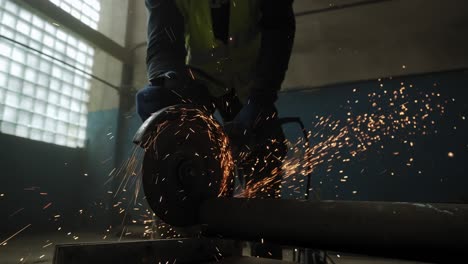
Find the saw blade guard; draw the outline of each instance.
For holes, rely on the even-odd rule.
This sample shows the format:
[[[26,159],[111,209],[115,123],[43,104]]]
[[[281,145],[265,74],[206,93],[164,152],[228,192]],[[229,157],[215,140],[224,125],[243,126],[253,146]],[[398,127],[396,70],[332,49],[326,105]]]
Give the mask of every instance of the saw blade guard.
[[[220,124],[209,114],[197,107],[188,105],[178,105],[165,108],[153,114],[140,128],[134,138],[134,142],[143,148],[145,152],[142,169],[142,182],[146,199],[154,213],[165,222],[174,226],[189,226],[198,224],[198,211],[202,201],[229,193],[234,167],[229,145],[229,141]]]

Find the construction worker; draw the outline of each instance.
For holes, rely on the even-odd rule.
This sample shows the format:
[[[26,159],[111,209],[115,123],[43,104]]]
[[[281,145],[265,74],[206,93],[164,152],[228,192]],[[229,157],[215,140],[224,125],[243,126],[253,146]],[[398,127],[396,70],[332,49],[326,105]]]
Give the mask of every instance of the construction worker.
[[[239,150],[249,149],[252,154],[242,162],[237,163],[240,168],[244,167],[246,177],[256,177],[255,181],[259,181],[281,165],[277,162],[279,156],[284,155],[284,135],[280,126],[264,128],[266,123],[277,118],[277,110],[274,105],[288,66],[295,33],[295,21],[292,5],[294,0],[145,0],[149,15],[148,25],[147,70],[149,83],[136,94],[137,111],[142,120],[146,120],[151,114],[164,107],[188,102],[202,106],[213,111],[216,107],[225,122],[230,122],[226,130],[235,147]],[[258,197],[271,197],[279,192],[280,187],[276,186]],[[273,147],[256,147],[252,142],[273,142]],[[273,149],[283,153],[276,155],[268,155]],[[265,160],[267,155],[271,160]]]

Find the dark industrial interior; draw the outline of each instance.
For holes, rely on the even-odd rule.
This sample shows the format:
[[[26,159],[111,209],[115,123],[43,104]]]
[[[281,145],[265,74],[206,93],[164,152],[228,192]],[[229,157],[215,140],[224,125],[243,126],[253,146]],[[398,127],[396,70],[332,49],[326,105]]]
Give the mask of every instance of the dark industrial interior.
[[[137,92],[147,85],[147,30],[148,12],[144,1],[118,0],[0,0],[0,263],[268,263],[354,264],[361,263],[467,263],[468,237],[468,121],[468,1],[458,0],[295,0],[293,6],[295,21],[295,37],[287,71],[275,104],[280,118],[286,122],[282,125],[288,150],[281,164],[282,170],[275,199],[262,197],[262,191],[274,187],[267,180],[251,186],[238,176],[238,169],[208,178],[211,193],[167,203],[165,194],[171,197],[176,194],[170,173],[148,179],[150,171],[164,170],[148,161],[159,143],[162,149],[197,149],[208,139],[198,134],[190,145],[171,139],[177,132],[163,136],[153,149],[134,136],[142,125],[135,103]],[[208,125],[215,135],[224,135],[220,113],[216,112]],[[191,188],[210,189],[197,180]],[[192,114],[175,115],[174,124]],[[221,179],[233,190],[223,193]],[[168,110],[155,118],[164,118],[174,113]],[[247,0],[229,0],[232,6]],[[207,147],[206,152],[225,151]]]

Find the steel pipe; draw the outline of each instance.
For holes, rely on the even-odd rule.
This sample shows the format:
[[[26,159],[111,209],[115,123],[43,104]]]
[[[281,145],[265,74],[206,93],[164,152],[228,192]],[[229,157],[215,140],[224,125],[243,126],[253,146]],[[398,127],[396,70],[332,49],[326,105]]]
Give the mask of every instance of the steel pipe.
[[[239,199],[213,199],[203,203],[199,215],[206,236],[262,241],[284,245],[362,254],[375,256],[434,262],[443,262],[449,258],[462,257],[468,249],[468,205],[462,204],[420,204],[416,203],[325,201],[316,202],[295,200]]]

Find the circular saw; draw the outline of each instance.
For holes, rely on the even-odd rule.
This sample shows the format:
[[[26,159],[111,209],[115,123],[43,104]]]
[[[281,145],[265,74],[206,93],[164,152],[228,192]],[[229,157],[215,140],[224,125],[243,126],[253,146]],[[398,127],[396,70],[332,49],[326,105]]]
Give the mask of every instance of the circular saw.
[[[145,153],[142,168],[142,182],[146,199],[154,213],[165,222],[175,226],[188,226],[197,224],[199,207],[202,201],[228,193],[231,188],[229,184],[231,174],[234,169],[228,139],[219,123],[210,115],[199,108],[188,105],[175,105],[158,111],[145,121],[136,134],[133,141],[144,149]]]

